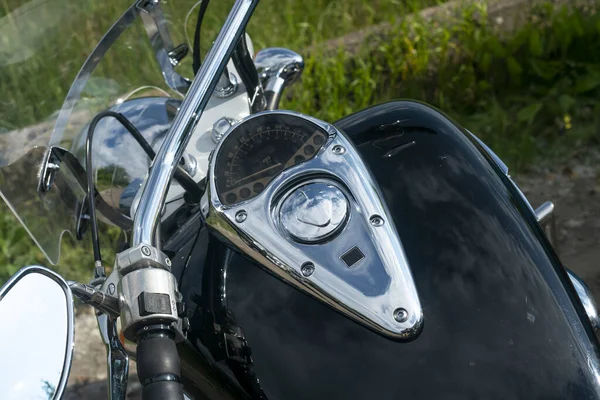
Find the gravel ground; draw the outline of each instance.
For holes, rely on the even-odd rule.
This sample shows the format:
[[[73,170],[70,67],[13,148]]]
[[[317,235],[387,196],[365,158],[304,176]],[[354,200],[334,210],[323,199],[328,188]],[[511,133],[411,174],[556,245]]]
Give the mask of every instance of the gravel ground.
[[[595,294],[596,298],[600,299],[600,269],[596,264],[600,257],[600,154],[586,155],[585,160],[575,159],[562,165],[549,168],[538,168],[526,174],[514,177],[534,208],[548,200],[554,201],[557,220],[560,255],[564,263],[583,278]],[[80,311],[76,319],[76,335],[75,354],[69,383],[70,389],[65,398],[69,400],[78,399],[106,399],[106,375],[105,350],[97,331],[95,317],[90,309]],[[135,364],[130,374],[128,399],[140,399],[140,387],[135,374]]]

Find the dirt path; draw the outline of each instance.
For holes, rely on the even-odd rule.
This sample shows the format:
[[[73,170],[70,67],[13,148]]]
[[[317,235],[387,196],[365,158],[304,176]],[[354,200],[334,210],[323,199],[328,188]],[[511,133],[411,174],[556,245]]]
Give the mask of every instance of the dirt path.
[[[525,175],[514,177],[534,208],[550,199],[555,205],[559,246],[559,254],[564,264],[570,268],[584,280],[592,290],[596,298],[600,300],[600,153],[586,154],[584,159],[575,159],[563,165],[551,168],[540,168]]]
[[[549,168],[539,168],[526,174],[520,175],[514,177],[534,208],[548,200],[554,201],[556,211],[560,254],[564,263],[584,279],[598,299],[600,298],[600,233],[600,153],[588,154],[584,159],[578,158],[562,165]],[[92,312],[83,312],[77,317],[75,354],[70,381],[71,389],[64,399],[106,399],[106,371],[105,350],[97,332],[95,317]],[[140,399],[140,386],[133,367],[130,377],[129,394],[128,399]]]

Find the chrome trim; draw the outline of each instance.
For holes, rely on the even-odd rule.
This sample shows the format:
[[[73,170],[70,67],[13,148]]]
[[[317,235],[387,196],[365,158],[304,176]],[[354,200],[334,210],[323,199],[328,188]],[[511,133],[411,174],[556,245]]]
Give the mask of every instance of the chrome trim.
[[[105,314],[97,314],[97,322],[101,337],[105,345],[107,354],[108,382],[109,399],[114,400],[125,400],[127,390],[129,367],[129,357],[127,352],[120,340],[117,325],[117,320]],[[117,289],[119,277],[116,267],[104,282],[100,290],[111,295],[117,295],[118,291]]]
[[[155,53],[155,56],[160,66],[165,82],[169,87],[182,95],[186,94],[191,85],[191,81],[175,72],[174,66],[178,64],[183,55],[187,54],[187,50],[183,53],[180,47],[175,47],[170,36],[164,14],[158,0],[142,0],[137,3],[137,7],[141,10],[140,15],[148,37]]]
[[[233,124],[237,122],[233,118],[223,117],[214,122],[212,129],[211,134],[212,139],[215,144],[219,143],[223,137],[228,131]]]
[[[196,158],[187,152],[184,152],[183,156],[182,157],[182,168],[188,173],[190,177],[194,178],[197,172],[198,168],[198,162]]]
[[[598,313],[597,305],[593,295],[591,291],[581,278],[569,269],[565,267],[568,275],[583,306],[593,328],[596,332],[600,331],[600,317]]]
[[[120,300],[115,296],[111,296],[100,290],[98,290],[92,286],[77,282],[69,281],[68,284],[71,290],[75,296],[84,303],[90,305],[101,312],[106,313],[115,318],[119,316],[121,307]]]
[[[105,344],[107,353],[107,358],[109,397],[112,400],[125,400],[127,392],[129,365],[129,358],[127,353],[120,341],[117,329],[117,320],[105,314],[101,314],[97,316],[98,324],[101,336]]]
[[[185,57],[188,53],[189,52],[189,48],[187,44],[180,44],[168,52],[169,60],[174,67],[178,65]]]
[[[219,98],[227,98],[235,94],[238,87],[238,83],[235,75],[229,73],[227,65],[220,78],[214,91],[214,95]]]
[[[277,276],[293,285],[303,292],[327,304],[339,312],[385,336],[397,339],[407,339],[419,332],[423,322],[423,314],[416,288],[401,242],[379,189],[352,143],[333,126],[317,119],[288,111],[266,111],[247,117],[246,121],[269,114],[280,114],[302,118],[326,131],[330,138],[314,158],[285,170],[275,177],[259,196],[227,208],[221,203],[215,188],[215,162],[226,139],[218,144],[211,162],[206,197],[208,202],[207,223],[226,237],[236,246]],[[350,210],[346,225],[336,238],[317,245],[299,243],[290,238],[281,227],[278,214],[281,203],[295,186],[316,179],[321,179],[335,182],[336,186],[344,191]],[[355,266],[346,266],[339,257],[357,245],[365,257]],[[406,310],[407,315],[399,320],[393,312],[400,308]],[[383,223],[372,224],[370,220],[377,215]],[[343,153],[331,151],[339,146],[345,149]],[[247,215],[245,219],[236,218],[241,211]],[[231,128],[241,127],[244,120]],[[310,264],[311,270],[301,268]]]
[[[276,211],[277,218],[283,230],[289,234],[293,239],[302,243],[316,243],[332,239],[337,233],[343,229],[349,216],[350,209],[347,197],[332,180],[316,179],[309,181],[303,181],[289,191],[285,198],[280,201]]]
[[[535,209],[535,215],[537,220],[539,224],[542,228],[550,241],[556,253],[558,254],[558,241],[556,224],[556,220],[554,214],[555,205],[551,201],[547,201]]]
[[[133,227],[133,245],[145,243],[160,247],[155,235],[160,221],[161,212],[167,195],[169,184],[180,159],[199,120],[216,86],[218,80],[232,54],[237,42],[243,33],[246,25],[259,0],[236,0],[236,1],[221,30],[191,86],[188,94],[184,99],[179,110],[153,163],[137,209]]]
[[[263,86],[265,92],[271,92],[273,96],[268,99],[267,109],[277,109],[284,89],[298,80],[304,69],[304,61],[301,55],[291,50],[284,48],[267,48],[258,52],[255,58],[255,65]]]
[[[554,205],[551,201],[547,201],[534,210],[535,212],[538,223],[542,225],[546,224],[546,223],[550,222],[553,217],[554,207],[555,209]]]
[[[63,290],[66,296],[67,310],[67,334],[65,350],[66,351],[62,374],[53,398],[57,399],[61,399],[67,384],[71,368],[74,346],[74,332],[75,328],[74,319],[74,309],[72,293],[66,281],[59,275],[53,271],[42,266],[34,265],[24,267],[18,271],[7,281],[5,285],[0,288],[0,299],[2,299],[10,289],[14,286],[25,276],[32,273],[37,273],[45,276],[55,281]]]

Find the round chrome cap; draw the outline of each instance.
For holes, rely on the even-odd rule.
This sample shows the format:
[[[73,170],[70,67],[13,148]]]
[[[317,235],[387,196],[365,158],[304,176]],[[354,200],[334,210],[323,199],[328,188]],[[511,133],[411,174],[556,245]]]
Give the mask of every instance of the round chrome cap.
[[[306,243],[315,243],[324,241],[331,238],[341,230],[346,223],[349,212],[348,200],[342,191],[331,183],[323,182],[311,182],[296,188],[282,202],[279,213],[279,217],[281,224],[287,233],[295,240]]]

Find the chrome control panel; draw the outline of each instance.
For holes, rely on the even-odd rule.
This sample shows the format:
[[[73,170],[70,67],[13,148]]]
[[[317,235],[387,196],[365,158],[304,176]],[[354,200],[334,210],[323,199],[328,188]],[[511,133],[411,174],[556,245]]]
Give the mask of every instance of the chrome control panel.
[[[351,142],[334,126],[310,117],[287,111],[266,111],[249,117],[232,126],[215,149],[209,169],[208,189],[202,203],[202,210],[209,226],[218,231],[234,245],[273,274],[352,319],[385,336],[395,339],[408,339],[420,331],[423,321],[423,314],[416,288],[401,242],[377,184]],[[269,148],[272,137],[280,141],[284,137],[297,142],[296,146],[279,145],[285,155],[260,152]],[[236,154],[249,146],[249,141],[261,141],[252,151],[244,153],[245,162],[236,161]],[[236,201],[225,200],[232,192],[236,194]],[[257,192],[243,193],[253,187]],[[272,130],[272,134],[255,134]],[[248,167],[247,173],[239,172]]]

